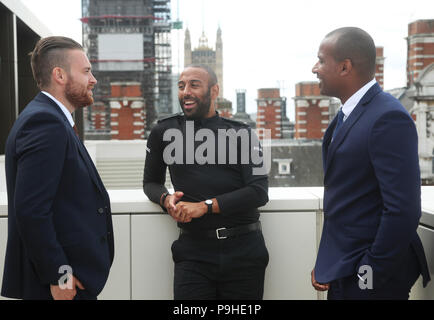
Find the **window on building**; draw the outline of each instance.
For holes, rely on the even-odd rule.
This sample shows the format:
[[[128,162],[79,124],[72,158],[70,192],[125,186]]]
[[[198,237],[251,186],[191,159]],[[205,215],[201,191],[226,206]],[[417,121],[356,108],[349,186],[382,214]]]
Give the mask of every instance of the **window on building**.
[[[292,159],[273,159],[274,162],[277,162],[278,166],[278,174],[281,175],[290,175],[291,173],[291,169]]]
[[[288,163],[279,163],[279,174],[290,174],[290,164]]]

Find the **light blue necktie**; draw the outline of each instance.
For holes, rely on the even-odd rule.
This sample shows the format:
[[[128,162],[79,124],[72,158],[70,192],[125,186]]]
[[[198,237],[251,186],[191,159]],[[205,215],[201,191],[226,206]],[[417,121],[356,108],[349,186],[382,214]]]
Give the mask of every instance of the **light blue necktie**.
[[[335,137],[337,133],[341,127],[343,123],[344,113],[342,112],[342,108],[340,108],[337,116],[338,118],[334,131],[332,137],[332,142]]]

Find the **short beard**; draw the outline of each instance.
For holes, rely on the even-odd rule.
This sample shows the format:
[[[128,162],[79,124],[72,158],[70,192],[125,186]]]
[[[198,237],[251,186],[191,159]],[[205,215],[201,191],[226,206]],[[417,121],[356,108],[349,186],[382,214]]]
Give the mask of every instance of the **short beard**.
[[[194,99],[197,104],[197,108],[195,112],[189,115],[187,115],[184,111],[184,99],[180,99],[180,101],[181,107],[184,113],[185,118],[189,120],[196,120],[204,118],[209,112],[211,104],[211,90],[209,89],[207,93],[203,98],[202,100],[197,99],[199,98],[194,98]]]
[[[76,109],[92,105],[94,101],[93,97],[87,91],[87,87],[83,88],[77,84],[71,79],[71,80],[67,82],[65,89],[65,96],[66,98]]]

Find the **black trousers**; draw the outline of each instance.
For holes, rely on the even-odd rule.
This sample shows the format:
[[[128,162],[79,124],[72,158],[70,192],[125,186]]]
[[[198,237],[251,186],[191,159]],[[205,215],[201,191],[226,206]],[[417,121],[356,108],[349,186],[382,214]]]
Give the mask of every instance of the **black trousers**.
[[[172,245],[172,254],[175,265],[174,280],[174,300],[219,300],[223,299],[232,300],[259,300],[263,299],[265,269],[268,264],[269,257],[262,232],[259,230],[232,238],[222,239],[197,238],[189,234],[182,234]]]
[[[78,288],[76,288],[77,292],[76,297],[75,295],[74,300],[97,300],[97,297],[90,293],[86,290],[82,290]]]
[[[393,275],[388,279],[386,283],[379,288],[375,288],[375,284],[371,289],[366,288],[362,290],[359,285],[359,278],[356,274],[340,279],[331,282],[327,298],[329,300],[408,300],[410,291],[420,274],[420,269],[417,257],[412,248],[410,247],[406,257]]]

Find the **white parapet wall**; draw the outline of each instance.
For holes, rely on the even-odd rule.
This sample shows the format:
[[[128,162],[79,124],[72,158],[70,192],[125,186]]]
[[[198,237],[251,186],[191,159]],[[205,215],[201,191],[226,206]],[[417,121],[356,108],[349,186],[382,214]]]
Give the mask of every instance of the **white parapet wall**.
[[[142,191],[136,190],[109,190],[113,215],[115,243],[115,258],[108,281],[99,299],[158,300],[173,299],[173,263],[171,255],[171,244],[178,236],[178,229],[175,222],[155,204],[149,201]],[[264,236],[270,257],[265,279],[264,299],[287,300],[299,299],[306,300],[325,299],[325,294],[314,291],[310,283],[310,273],[314,265],[322,227],[322,188],[270,188],[269,194],[270,201],[260,209]],[[424,244],[432,276],[434,275],[434,232],[425,225],[434,222],[434,187],[422,187],[422,206],[424,213],[418,230]],[[7,200],[5,192],[0,192],[0,280],[2,276],[7,236]],[[411,299],[434,299],[434,284],[430,284],[427,289],[422,289],[420,279],[414,287],[411,295]]]
[[[6,184],[5,167],[5,157],[4,155],[0,155],[0,192],[6,192]]]
[[[171,255],[171,244],[178,236],[178,229],[175,222],[156,204],[149,202],[141,190],[109,190],[112,203],[116,254],[108,282],[99,299],[173,299],[173,263]],[[264,299],[318,299],[318,295],[312,288],[310,282],[310,272],[314,264],[318,242],[318,220],[320,213],[320,200],[315,194],[317,188],[273,188],[270,192],[270,202],[260,210],[264,236],[270,256],[270,260],[266,272]]]
[[[85,145],[97,169],[106,188],[111,189],[142,189],[143,179],[143,173],[146,154],[146,140],[120,140],[98,141],[87,140]]]
[[[178,229],[175,222],[155,204],[149,201],[141,190],[109,190],[112,206],[115,242],[115,258],[107,284],[98,299],[137,299],[156,300],[173,299],[173,263],[171,255],[171,244],[178,236]],[[318,219],[321,213],[321,201],[315,193],[317,188],[276,188],[270,190],[270,202],[260,210],[264,236],[270,256],[269,264],[266,273],[264,299],[318,299],[318,295],[310,286],[310,272],[314,264],[318,242]],[[7,205],[6,192],[0,194],[0,277],[2,276],[7,236]]]

